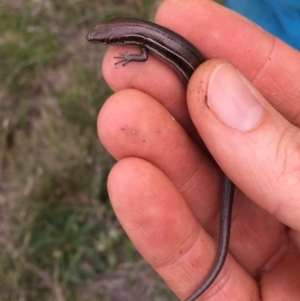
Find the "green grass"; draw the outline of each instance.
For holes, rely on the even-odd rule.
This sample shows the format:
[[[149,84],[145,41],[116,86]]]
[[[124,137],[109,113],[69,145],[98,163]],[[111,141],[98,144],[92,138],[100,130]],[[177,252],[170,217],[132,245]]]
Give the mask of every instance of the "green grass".
[[[100,107],[111,92],[101,77],[100,66],[105,49],[89,44],[85,39],[86,33],[100,21],[116,15],[138,16],[149,20],[154,12],[151,2],[134,0],[120,1],[115,0],[61,1],[11,1],[1,4],[0,13],[0,138],[0,301],[31,300],[119,300],[124,293],[134,299],[161,300],[175,300],[173,295],[137,253],[117,221],[107,196],[106,179],[109,171],[114,162],[98,141],[96,130],[96,120]]]
[[[106,180],[109,171],[114,162],[98,141],[96,130],[96,120],[100,107],[111,92],[103,81],[100,71],[101,60],[105,49],[89,44],[85,39],[86,34],[97,22],[118,15],[152,19],[154,12],[153,3],[147,0],[95,0],[79,1],[69,0],[27,1],[5,0],[0,6],[0,201],[0,301],[34,300],[53,301],[73,300],[98,300],[109,301],[130,299],[135,300],[178,300],[139,256],[121,228],[113,212],[106,192]]]

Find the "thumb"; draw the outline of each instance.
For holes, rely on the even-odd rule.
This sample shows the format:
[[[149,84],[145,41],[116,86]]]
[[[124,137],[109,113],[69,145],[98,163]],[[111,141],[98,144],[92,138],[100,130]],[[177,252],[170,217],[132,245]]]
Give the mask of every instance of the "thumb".
[[[190,81],[187,94],[189,111],[192,119],[205,144],[223,171],[247,196],[282,222],[295,230],[300,231],[300,206],[299,197],[300,193],[299,176],[300,167],[299,152],[300,139],[299,130],[280,115],[252,85],[252,84],[231,65],[223,60],[209,60],[195,71]]]

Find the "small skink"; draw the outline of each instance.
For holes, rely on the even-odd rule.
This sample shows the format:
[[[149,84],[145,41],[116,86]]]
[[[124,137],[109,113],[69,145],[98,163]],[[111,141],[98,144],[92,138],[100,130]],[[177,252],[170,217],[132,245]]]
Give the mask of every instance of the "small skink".
[[[198,49],[185,39],[176,33],[166,28],[151,22],[132,18],[117,18],[101,23],[88,33],[87,40],[94,43],[117,45],[137,45],[141,50],[141,54],[132,54],[128,53],[120,54],[119,59],[115,64],[122,63],[125,65],[131,61],[146,61],[148,57],[148,51],[163,61],[175,70],[184,84],[186,85],[195,69],[206,60],[204,57],[198,50]],[[220,212],[219,239],[219,243],[216,258],[210,271],[206,277],[200,285],[185,301],[194,301],[211,285],[219,273],[225,261],[227,255],[229,242],[232,206],[234,191],[234,185],[225,174],[223,180]]]

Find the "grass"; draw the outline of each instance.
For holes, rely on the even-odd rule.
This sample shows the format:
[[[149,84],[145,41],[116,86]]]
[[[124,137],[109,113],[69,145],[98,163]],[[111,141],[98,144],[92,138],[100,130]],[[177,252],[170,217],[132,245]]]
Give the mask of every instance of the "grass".
[[[99,21],[118,15],[138,16],[149,19],[154,10],[151,2],[134,0],[121,1],[113,0],[63,1],[57,0],[33,1],[5,1],[0,7],[0,138],[0,301],[35,300],[120,300],[126,298],[154,300],[175,300],[173,295],[140,257],[124,233],[115,217],[109,202],[106,189],[107,174],[114,162],[99,143],[96,132],[96,119],[100,107],[111,92],[102,79],[100,65],[105,49],[86,43],[85,34]]]
[[[147,0],[89,0],[83,1],[65,0],[3,0],[0,6],[0,211],[0,301],[39,300],[75,300],[101,300],[105,301],[132,300],[178,300],[139,256],[121,228],[111,208],[106,189],[106,179],[109,171],[114,162],[98,141],[95,124],[99,109],[111,92],[103,81],[99,66],[105,49],[87,43],[84,36],[97,22],[118,15],[152,19],[155,4]]]

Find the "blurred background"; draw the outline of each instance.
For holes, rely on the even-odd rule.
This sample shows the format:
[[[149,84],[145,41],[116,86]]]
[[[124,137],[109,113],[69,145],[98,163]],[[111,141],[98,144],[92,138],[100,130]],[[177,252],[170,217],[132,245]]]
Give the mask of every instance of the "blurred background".
[[[125,235],[114,214],[107,195],[106,186],[107,175],[114,162],[98,140],[96,129],[96,119],[102,104],[111,92],[101,76],[101,61],[106,48],[89,43],[85,39],[87,32],[100,22],[116,16],[136,17],[153,20],[155,10],[161,1],[134,0],[0,0],[0,301],[94,300],[113,301],[145,300],[165,301],[178,300],[169,290],[164,283],[141,258]]]

